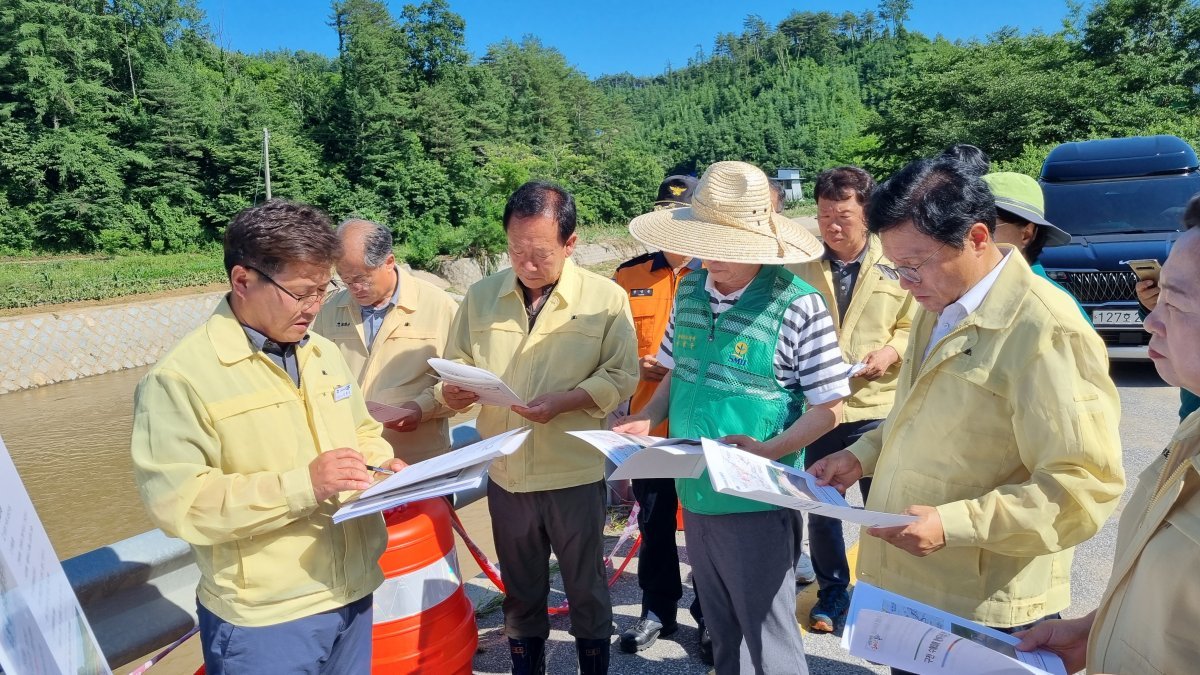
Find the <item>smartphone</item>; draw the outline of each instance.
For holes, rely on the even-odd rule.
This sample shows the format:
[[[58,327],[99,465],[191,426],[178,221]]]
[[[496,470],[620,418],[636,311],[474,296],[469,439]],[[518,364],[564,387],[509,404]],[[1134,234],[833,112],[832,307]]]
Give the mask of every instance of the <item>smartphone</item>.
[[[1161,266],[1158,260],[1152,259],[1140,259],[1126,261],[1133,271],[1139,280],[1152,280],[1156,283],[1158,282],[1161,270]]]

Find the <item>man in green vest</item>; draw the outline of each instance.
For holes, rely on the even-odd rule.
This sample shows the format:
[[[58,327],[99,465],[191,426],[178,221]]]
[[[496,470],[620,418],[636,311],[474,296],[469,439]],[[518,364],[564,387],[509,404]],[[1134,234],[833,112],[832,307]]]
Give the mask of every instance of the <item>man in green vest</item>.
[[[617,420],[614,430],[643,434],[667,418],[671,437],[717,438],[744,451],[803,468],[803,446],[833,429],[841,415],[841,400],[849,394],[848,369],[839,350],[834,326],[822,296],[781,265],[813,260],[822,254],[821,243],[800,225],[774,212],[768,180],[761,170],[740,162],[717,162],[701,178],[690,207],[641,215],[630,223],[631,234],[649,247],[705,260],[707,266],[682,280],[657,360],[671,370],[640,414]],[[698,479],[678,479],[677,490],[684,509],[689,555],[696,583],[705,589],[704,614],[713,639],[716,672],[808,673],[796,615],[794,567],[801,553],[802,521],[798,512],[715,492],[706,472]]]

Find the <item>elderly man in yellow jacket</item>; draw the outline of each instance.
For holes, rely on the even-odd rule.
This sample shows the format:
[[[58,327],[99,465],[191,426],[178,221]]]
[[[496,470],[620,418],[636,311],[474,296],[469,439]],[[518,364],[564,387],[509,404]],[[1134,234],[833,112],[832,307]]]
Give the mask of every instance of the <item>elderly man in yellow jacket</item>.
[[[1200,412],[1192,412],[1181,424],[1164,453],[1144,470],[1120,518],[1113,571],[1098,609],[1079,619],[1044,622],[1023,635],[1022,649],[1047,648],[1058,653],[1071,673],[1085,666],[1090,673],[1194,673],[1200,665],[1200,645],[1195,629],[1200,623],[1200,581],[1195,572],[1200,563]],[[1151,336],[1148,352],[1164,382],[1200,392],[1200,279],[1200,228],[1192,228],[1177,240],[1162,270],[1160,295],[1156,306],[1144,323]]]
[[[207,673],[367,673],[371,661],[372,594],[383,578],[377,561],[386,544],[386,529],[378,514],[334,525],[331,519],[344,493],[370,486],[369,464],[399,471],[404,466],[381,436],[381,425],[370,417],[353,376],[334,344],[308,330],[329,288],[338,242],[327,217],[315,208],[276,200],[238,213],[225,231],[224,254],[231,290],[206,323],[183,338],[144,378],[136,391],[132,451],[136,482],[152,521],[164,531],[191,544],[201,576],[197,593],[201,639]]]
[[[410,464],[448,452],[450,448],[448,419],[454,412],[436,401],[432,390],[437,381],[427,359],[441,356],[457,305],[446,292],[398,267],[392,248],[392,235],[388,228],[368,220],[352,219],[341,224],[337,231],[343,250],[335,265],[345,288],[326,300],[312,330],[333,341],[348,363],[367,401],[386,404],[401,409],[385,419],[384,437],[391,445],[396,456]]]
[[[830,310],[842,355],[848,364],[862,364],[851,378],[851,396],[843,401],[842,419],[836,428],[805,447],[805,465],[810,467],[817,461],[849,446],[867,432],[878,427],[890,411],[893,404],[902,355],[906,350],[911,322],[916,306],[910,294],[878,269],[875,264],[891,264],[882,254],[879,238],[868,233],[864,209],[876,185],[869,173],[857,167],[843,166],[823,171],[816,180],[814,191],[825,254],[821,259],[787,267],[823,295]],[[850,574],[841,521],[809,513],[807,527],[811,557],[819,585],[818,599],[809,613],[809,630],[826,633],[839,631],[848,609]],[[869,494],[869,477],[859,481],[865,499]]]
[[[445,358],[487,369],[500,376],[528,405],[511,407],[483,406],[476,425],[484,437],[531,425],[532,433],[519,450],[492,463],[487,494],[496,548],[506,589],[503,612],[514,674],[545,673],[545,642],[548,636],[549,554],[556,553],[570,607],[571,634],[575,637],[580,672],[584,675],[606,674],[609,665],[612,611],[603,565],[604,457],[593,448],[565,432],[603,428],[607,416],[635,391],[639,372],[637,340],[625,291],[608,279],[576,267],[569,258],[577,241],[574,198],[560,187],[537,181],[524,184],[510,196],[502,218],[513,267],[478,281],[468,290],[452,326]],[[436,389],[451,408],[464,410],[479,398],[473,393],[448,385]]]
[[[917,515],[917,521],[904,527],[870,529],[860,545],[858,579],[996,628],[1014,630],[1055,615],[1070,604],[1069,578],[1073,547],[1094,535],[1118,504],[1124,485],[1118,429],[1119,400],[1109,372],[1105,346],[1066,294],[1035,275],[1014,248],[994,244],[995,205],[988,187],[958,162],[923,160],[910,164],[877,189],[869,206],[868,225],[881,239],[884,253],[896,265],[879,268],[911,292],[923,309],[915,317],[892,412],[883,424],[850,447],[814,464],[811,472],[843,490],[863,475],[875,476],[867,508]]]

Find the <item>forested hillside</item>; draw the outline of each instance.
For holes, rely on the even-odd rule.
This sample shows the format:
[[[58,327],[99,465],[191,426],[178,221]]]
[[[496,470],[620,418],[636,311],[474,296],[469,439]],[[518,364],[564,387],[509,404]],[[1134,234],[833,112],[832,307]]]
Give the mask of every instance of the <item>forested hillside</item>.
[[[0,253],[191,250],[213,246],[232,213],[263,198],[262,133],[269,127],[273,195],[320,204],[339,218],[356,213],[391,225],[418,265],[440,254],[494,250],[503,243],[498,220],[507,193],[532,176],[557,180],[576,193],[584,223],[621,222],[645,209],[665,171],[697,172],[718,159],[743,159],[767,167],[798,166],[809,175],[837,163],[859,163],[880,174],[955,142],[976,142],[1003,165],[1033,173],[1049,147],[1066,140],[1139,133],[1173,133],[1200,142],[1200,7],[1195,0],[1108,0],[1077,10],[1063,30],[1049,35],[1003,30],[978,43],[952,43],[907,30],[908,0],[884,0],[876,12],[832,14],[797,11],[775,26],[748,16],[740,34],[721,34],[710,48],[656,77],[608,76],[592,81],[534,38],[493,45],[475,60],[464,49],[464,20],[443,0],[405,6],[394,16],[380,0],[339,0],[331,5],[330,28],[338,33],[339,53],[333,58],[301,51],[248,55],[221,49],[193,0],[0,0]]]

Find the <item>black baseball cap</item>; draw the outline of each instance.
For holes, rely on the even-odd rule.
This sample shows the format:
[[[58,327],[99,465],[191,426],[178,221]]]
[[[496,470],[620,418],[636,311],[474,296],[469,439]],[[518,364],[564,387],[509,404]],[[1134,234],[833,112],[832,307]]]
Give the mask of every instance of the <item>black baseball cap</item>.
[[[668,177],[661,183],[654,205],[657,208],[685,206],[691,203],[693,193],[698,183],[698,179],[692,176],[682,175],[673,175]]]

